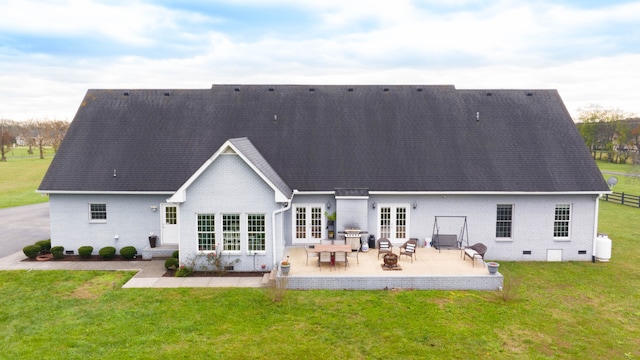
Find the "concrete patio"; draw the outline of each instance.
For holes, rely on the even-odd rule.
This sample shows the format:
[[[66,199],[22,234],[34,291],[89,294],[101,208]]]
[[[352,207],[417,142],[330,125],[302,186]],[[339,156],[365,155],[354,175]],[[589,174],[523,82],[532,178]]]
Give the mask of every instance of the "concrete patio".
[[[368,290],[400,288],[406,289],[475,290],[494,290],[502,286],[503,276],[499,273],[491,276],[481,260],[476,260],[475,265],[470,259],[463,260],[460,250],[444,250],[440,252],[433,248],[418,248],[414,261],[403,255],[398,262],[402,270],[384,270],[382,266],[383,262],[382,255],[378,258],[378,249],[371,249],[367,252],[360,252],[357,259],[353,257],[348,257],[348,266],[339,261],[334,268],[325,263],[318,267],[317,258],[309,258],[307,263],[307,254],[303,246],[292,246],[287,248],[285,252],[291,263],[291,269],[287,277],[278,273],[279,278],[286,278],[287,287],[291,289],[337,289]],[[393,247],[393,252],[398,255],[398,247]]]

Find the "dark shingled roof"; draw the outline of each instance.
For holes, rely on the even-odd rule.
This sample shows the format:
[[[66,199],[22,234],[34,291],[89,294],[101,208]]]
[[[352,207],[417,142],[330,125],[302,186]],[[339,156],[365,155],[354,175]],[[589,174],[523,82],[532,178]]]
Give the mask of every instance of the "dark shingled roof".
[[[367,189],[371,191],[515,192],[604,192],[609,190],[556,90],[457,90],[453,86],[215,85],[211,89],[187,90],[89,90],[83,100],[64,140],[40,186],[41,192],[86,191],[90,192],[175,191],[227,140],[246,137],[270,167],[289,188],[304,191],[332,191],[336,189]]]

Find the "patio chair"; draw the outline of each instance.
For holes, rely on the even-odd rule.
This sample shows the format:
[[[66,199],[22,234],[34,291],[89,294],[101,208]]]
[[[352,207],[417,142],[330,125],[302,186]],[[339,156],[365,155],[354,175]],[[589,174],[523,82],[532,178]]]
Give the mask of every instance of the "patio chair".
[[[411,262],[413,262],[413,258],[416,257],[417,239],[408,239],[401,247],[400,245],[399,260],[403,254],[404,255],[407,256],[411,258]]]
[[[347,265],[347,256],[346,252],[342,251],[338,251],[336,252],[335,253],[335,263],[342,262],[344,262],[345,266],[346,269]]]
[[[310,245],[306,245],[305,247],[305,251],[307,256],[306,263],[307,266],[309,258],[316,259],[316,262],[320,261],[319,260],[319,254],[316,252],[311,251]]]
[[[348,253],[347,254],[347,258],[351,258],[355,257],[358,265],[359,265],[359,251],[352,251]]]
[[[487,246],[481,243],[477,243],[463,249],[464,253],[464,255],[463,260],[464,260],[468,257],[472,260],[473,264],[473,267],[475,267],[475,260],[476,258],[480,258],[483,262],[483,267],[484,265],[484,256],[487,250]]]
[[[329,263],[330,265],[331,259],[331,253],[329,252],[320,252],[318,258],[318,264],[321,270],[322,264],[323,263]]]
[[[378,255],[378,260],[381,253],[382,254],[392,253],[392,243],[386,238],[381,238],[377,241]]]

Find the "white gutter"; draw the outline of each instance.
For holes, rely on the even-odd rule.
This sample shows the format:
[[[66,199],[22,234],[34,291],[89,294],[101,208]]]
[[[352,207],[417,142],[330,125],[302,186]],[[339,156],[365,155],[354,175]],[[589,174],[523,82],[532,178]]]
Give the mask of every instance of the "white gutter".
[[[289,210],[292,206],[293,194],[291,198],[292,199],[288,199],[287,206],[281,209],[275,210],[272,214],[272,239],[273,245],[272,243],[273,255],[273,261],[274,269],[277,269],[277,253],[276,248],[277,250],[276,235],[276,215],[277,215],[284,212]]]
[[[77,191],[55,190],[36,190],[36,193],[45,194],[60,194],[83,195],[171,195],[176,192],[170,191]]]

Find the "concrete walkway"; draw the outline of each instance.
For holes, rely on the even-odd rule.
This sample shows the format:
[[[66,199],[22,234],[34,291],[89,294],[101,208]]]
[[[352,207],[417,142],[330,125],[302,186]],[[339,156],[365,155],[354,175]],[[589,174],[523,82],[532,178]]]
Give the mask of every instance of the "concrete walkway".
[[[107,270],[116,271],[133,270],[139,272],[124,285],[123,288],[166,288],[189,287],[263,287],[262,277],[187,277],[183,278],[169,277],[162,277],[165,272],[164,260],[136,261],[23,261],[27,257],[20,251],[0,259],[0,270]]]

